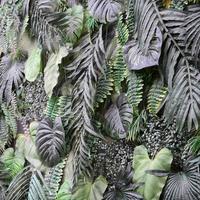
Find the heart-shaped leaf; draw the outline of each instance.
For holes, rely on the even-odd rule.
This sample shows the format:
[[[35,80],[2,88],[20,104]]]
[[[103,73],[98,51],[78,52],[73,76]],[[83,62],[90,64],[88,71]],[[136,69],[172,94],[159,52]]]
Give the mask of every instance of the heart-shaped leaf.
[[[61,118],[59,117],[56,118],[54,123],[47,117],[40,122],[37,133],[36,138],[36,144],[37,150],[41,158],[47,166],[52,167],[59,163],[60,162],[62,157],[65,152],[65,133],[62,124]]]

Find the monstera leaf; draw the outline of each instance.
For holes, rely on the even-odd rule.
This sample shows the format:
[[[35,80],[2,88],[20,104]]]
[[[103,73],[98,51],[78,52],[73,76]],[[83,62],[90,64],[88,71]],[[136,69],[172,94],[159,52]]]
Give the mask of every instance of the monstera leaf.
[[[160,196],[161,193],[167,179],[167,177],[157,177],[153,175],[147,173],[147,170],[160,170],[169,171],[170,169],[171,163],[173,158],[171,152],[167,148],[163,148],[156,156],[153,160],[150,159],[148,155],[147,149],[143,146],[139,146],[135,148],[134,155],[133,167],[135,171],[135,176],[134,178],[137,183],[144,183],[144,184],[139,190],[140,194],[144,196],[145,200],[159,200]]]
[[[132,110],[130,106],[127,102],[127,99],[124,94],[121,94],[117,99],[116,103],[112,104],[106,113],[105,116],[107,126],[109,127],[112,133],[113,134],[117,132],[118,133],[120,138],[124,138],[128,129],[129,124],[132,122]]]
[[[163,191],[162,199],[165,200],[179,199],[184,200],[197,200],[199,199],[200,189],[199,182],[200,184],[200,176],[198,164],[199,164],[200,159],[198,157],[197,162],[194,160],[190,160],[185,163],[184,168],[182,171],[175,173],[170,174],[166,183],[166,185]]]
[[[36,138],[36,144],[37,150],[41,158],[44,162],[44,163],[50,167],[54,166],[60,162],[62,157],[65,152],[65,135],[61,120],[60,116],[56,118],[54,123],[47,117],[40,122],[37,133]]]
[[[24,72],[23,74],[24,68],[24,63],[19,61],[13,61],[10,57],[4,56],[1,61],[0,66],[0,100],[1,102],[3,98],[7,101],[11,101],[12,91],[13,88],[18,89],[23,80],[24,76]]]
[[[150,44],[149,48],[147,52],[145,52],[140,48],[139,43],[137,40],[130,41],[125,47],[124,52],[125,56],[125,60],[130,70],[138,70],[158,65],[161,52],[162,40],[162,35],[161,31],[157,28],[155,36],[152,40]]]
[[[87,181],[84,183],[80,184],[75,192],[72,196],[72,200],[99,200],[103,199],[103,195],[107,187],[107,182],[104,177],[100,176],[94,182],[88,181]]]
[[[112,22],[116,21],[119,14],[122,10],[123,5],[122,7],[123,1],[121,0],[88,0],[88,7],[91,14],[95,19],[102,23]]]

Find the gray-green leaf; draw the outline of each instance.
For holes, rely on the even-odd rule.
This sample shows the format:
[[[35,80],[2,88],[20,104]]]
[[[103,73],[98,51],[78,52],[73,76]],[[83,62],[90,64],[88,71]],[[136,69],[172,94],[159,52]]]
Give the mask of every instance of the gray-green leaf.
[[[171,151],[166,148],[164,148],[157,153],[156,157],[152,161],[149,157],[147,150],[144,146],[139,146],[135,148],[134,155],[134,160],[133,167],[135,171],[135,175],[134,178],[137,183],[144,183],[144,184],[139,190],[140,194],[143,195],[145,200],[159,200],[160,196],[161,193],[166,181],[167,177],[159,177],[146,173],[147,170],[160,170],[169,171],[173,157]]]
[[[32,50],[31,53],[28,58],[25,64],[25,77],[28,81],[32,82],[35,81],[41,69],[41,51],[43,51],[39,48],[36,48]]]
[[[68,55],[69,51],[69,49],[65,47],[61,47],[57,53],[52,53],[50,56],[44,71],[44,79],[45,85],[44,83],[45,90],[48,96],[52,97],[53,90],[57,83],[59,75],[59,65],[61,64],[62,58],[66,57]]]

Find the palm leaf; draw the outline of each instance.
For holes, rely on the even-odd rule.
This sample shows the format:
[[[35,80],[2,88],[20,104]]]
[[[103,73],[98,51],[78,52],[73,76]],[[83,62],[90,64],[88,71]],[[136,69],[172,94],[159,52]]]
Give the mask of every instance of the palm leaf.
[[[33,172],[30,182],[30,184],[28,194],[28,200],[37,200],[35,199],[42,200],[48,200],[46,196],[45,197],[45,193],[43,187],[42,187],[44,182],[43,178],[40,172],[38,171],[34,171],[36,172]]]
[[[38,129],[36,137],[36,146],[39,154],[44,163],[49,166],[52,167],[59,163],[62,157],[65,152],[65,135],[64,131],[60,117],[57,117],[54,122],[54,123],[48,118],[43,119],[40,123]]]
[[[132,121],[132,110],[130,106],[127,102],[127,99],[124,94],[122,94],[117,98],[116,103],[112,104],[106,113],[105,116],[106,123],[110,130],[113,135],[117,133],[118,134],[120,138],[125,138],[130,124]]]
[[[193,160],[189,160],[185,165],[183,171],[175,173],[173,173],[170,175],[169,176],[165,187],[163,191],[162,199],[165,200],[177,199],[188,200],[198,200],[199,198],[200,187],[199,185],[200,179],[200,175],[198,169],[198,163]]]
[[[7,200],[22,200],[27,197],[27,193],[29,189],[29,185],[31,180],[32,173],[32,169],[31,171],[30,167],[26,167],[13,179],[9,186],[7,190],[6,199]]]
[[[196,65],[199,64],[200,58],[200,25],[199,27],[200,19],[200,6],[198,5],[195,5],[188,7],[188,10],[186,18],[182,26],[182,36],[184,37],[185,51],[188,52],[188,50],[195,59]]]
[[[11,57],[5,56],[4,56],[1,61],[0,66],[0,72],[1,70],[0,79],[0,100],[1,102],[4,98],[8,103],[11,99],[12,93],[13,88],[18,89],[22,82],[24,77],[24,72],[23,74],[24,68],[24,62],[15,61],[10,58]]]
[[[71,64],[66,67],[66,69],[72,72],[72,77],[75,83],[72,93],[72,110],[73,118],[70,125],[69,129],[72,133],[73,145],[73,149],[75,153],[75,157],[74,164],[75,169],[74,184],[77,180],[77,177],[80,173],[85,170],[89,163],[87,161],[89,154],[89,150],[85,140],[86,135],[93,135],[97,136],[91,121],[91,117],[93,110],[93,106],[94,102],[96,85],[98,78],[99,73],[104,72],[105,52],[104,47],[104,43],[102,39],[102,27],[100,27],[99,33],[93,37],[91,41],[88,35],[84,37],[79,46],[73,50],[74,56],[74,60]]]
[[[175,116],[177,125],[177,129],[180,131],[182,130],[185,124],[187,124],[188,131],[190,131],[194,126],[197,130],[199,126],[200,112],[200,104],[199,106],[200,95],[199,91],[200,91],[199,85],[200,79],[200,73],[193,67],[192,66],[188,67],[183,65],[178,72],[175,77],[174,80],[173,90],[169,93],[164,113],[167,120],[170,121],[172,120],[172,116]]]

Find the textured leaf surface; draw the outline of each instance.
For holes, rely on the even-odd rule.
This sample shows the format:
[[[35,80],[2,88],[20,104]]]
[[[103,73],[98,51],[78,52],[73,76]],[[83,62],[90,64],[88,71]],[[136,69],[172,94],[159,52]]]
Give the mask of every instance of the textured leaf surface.
[[[140,49],[138,41],[134,40],[129,42],[125,47],[124,53],[126,62],[130,70],[138,70],[154,66],[156,66],[159,64],[159,60],[161,52],[162,40],[162,34],[161,32],[157,27],[155,36],[153,37],[148,50],[146,53],[141,49]]]
[[[23,80],[24,76],[23,71],[24,73],[24,63],[22,62],[12,61],[10,57],[4,56],[1,61],[0,66],[0,100],[1,102],[4,97],[6,101],[10,101],[13,88],[18,89]]]
[[[100,22],[103,23],[112,22],[116,21],[119,14],[122,9],[122,5],[123,1],[111,0],[88,0],[88,7],[90,12],[92,16]]]
[[[60,162],[62,157],[65,152],[65,134],[60,117],[56,117],[54,124],[53,123],[49,118],[46,118],[41,121],[39,125],[38,130],[36,137],[36,144],[37,150],[41,158],[47,166],[53,167]]]
[[[6,200],[17,200],[26,199],[27,197],[27,193],[29,189],[29,186],[32,174],[32,171],[29,166],[25,168],[12,180],[12,181],[9,186],[7,190]]]
[[[173,173],[170,175],[169,176],[164,189],[163,194],[163,200],[179,199],[184,200],[198,200],[199,198],[199,194],[200,188],[199,184],[200,180],[200,176],[198,167],[199,157],[197,160],[198,162],[194,162],[194,160],[189,160],[184,166],[184,170],[176,173]]]
[[[158,177],[146,173],[147,170],[162,170],[169,171],[170,169],[171,163],[173,158],[171,152],[166,148],[162,149],[156,156],[153,160],[150,159],[147,150],[144,146],[139,146],[135,148],[134,153],[134,160],[133,167],[135,171],[135,175],[134,179],[139,183],[144,183],[144,186],[141,186],[141,189],[138,191],[143,195],[144,195],[145,200],[159,200],[160,196],[161,193],[167,179],[167,177]]]

